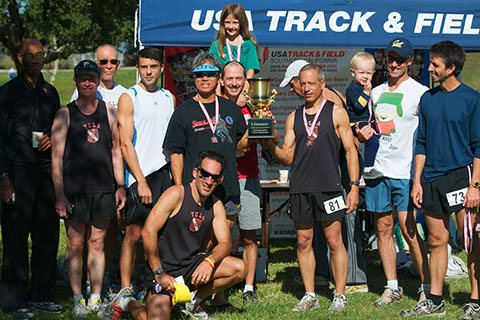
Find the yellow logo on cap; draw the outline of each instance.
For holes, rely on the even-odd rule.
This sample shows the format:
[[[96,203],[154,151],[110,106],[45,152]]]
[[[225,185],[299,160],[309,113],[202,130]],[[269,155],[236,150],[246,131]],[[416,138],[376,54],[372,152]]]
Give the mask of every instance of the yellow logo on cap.
[[[396,47],[401,48],[404,43],[405,42],[403,42],[400,40],[396,40],[392,43],[391,47]]]

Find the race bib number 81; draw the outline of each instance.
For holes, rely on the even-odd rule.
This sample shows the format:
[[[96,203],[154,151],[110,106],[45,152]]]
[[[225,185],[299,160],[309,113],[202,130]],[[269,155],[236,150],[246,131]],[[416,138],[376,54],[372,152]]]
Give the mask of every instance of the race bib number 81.
[[[346,208],[346,206],[344,200],[342,196],[338,196],[338,197],[330,199],[324,202],[324,207],[327,214],[330,214],[335,212]]]
[[[449,204],[449,206],[453,206],[461,204],[463,204],[464,199],[468,189],[467,187],[465,188],[447,193],[446,194],[447,200]]]

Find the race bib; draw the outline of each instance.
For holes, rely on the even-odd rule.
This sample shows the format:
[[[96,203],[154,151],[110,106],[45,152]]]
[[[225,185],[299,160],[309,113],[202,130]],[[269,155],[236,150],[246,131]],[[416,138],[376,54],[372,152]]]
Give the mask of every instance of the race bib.
[[[330,199],[324,202],[324,207],[327,214],[330,214],[346,208],[346,206],[344,200],[342,196],[338,196],[338,197]]]
[[[450,207],[461,204],[463,204],[464,199],[468,189],[468,187],[461,189],[447,193],[446,194],[447,200],[449,204]]]

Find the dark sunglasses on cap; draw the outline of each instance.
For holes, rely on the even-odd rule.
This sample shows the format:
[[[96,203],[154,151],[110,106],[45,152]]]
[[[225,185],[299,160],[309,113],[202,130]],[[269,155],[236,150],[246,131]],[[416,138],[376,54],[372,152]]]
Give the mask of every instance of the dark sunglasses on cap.
[[[222,174],[212,174],[209,172],[200,167],[197,167],[197,168],[199,171],[201,178],[206,179],[209,177],[212,177],[212,179],[214,182],[219,183],[220,182],[222,178]]]
[[[116,65],[120,63],[120,60],[116,59],[109,59],[111,60],[105,59],[98,60],[100,65],[106,65],[109,61],[112,65]]]
[[[395,62],[399,65],[400,65],[406,62],[411,57],[396,57],[389,55],[387,55],[387,58],[388,62]]]
[[[219,74],[219,72],[217,71],[200,71],[198,72],[194,72],[193,75],[194,78],[213,77],[217,77]]]

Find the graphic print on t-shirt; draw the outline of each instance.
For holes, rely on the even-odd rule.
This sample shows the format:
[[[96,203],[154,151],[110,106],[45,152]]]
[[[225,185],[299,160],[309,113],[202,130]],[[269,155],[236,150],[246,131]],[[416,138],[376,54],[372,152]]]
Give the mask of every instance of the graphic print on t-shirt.
[[[220,117],[216,128],[215,135],[220,143],[226,143],[233,144],[234,140],[230,135],[229,129],[231,129],[233,122],[233,117],[227,116],[225,120]],[[205,130],[212,131],[207,120],[202,120],[198,121],[193,119],[192,123],[192,127],[194,130],[194,132],[202,132]],[[212,119],[213,126],[218,122],[214,116]]]
[[[92,122],[93,123],[88,123],[83,125],[83,127],[86,131],[87,142],[92,143],[92,144],[97,142],[99,139],[99,133],[100,125],[101,124]]]
[[[380,139],[387,141],[391,140],[390,136],[396,133],[395,119],[403,117],[403,111],[402,104],[403,94],[396,92],[385,92],[380,95],[380,97],[374,106],[375,110],[375,114],[377,121],[378,128],[381,135]],[[396,149],[393,145],[389,147]]]
[[[204,212],[203,212],[191,211],[192,219],[189,227],[190,231],[195,232],[199,231],[203,222],[205,218]]]

